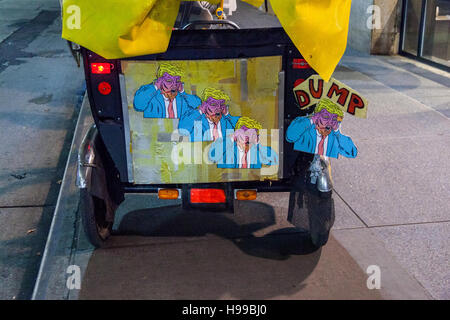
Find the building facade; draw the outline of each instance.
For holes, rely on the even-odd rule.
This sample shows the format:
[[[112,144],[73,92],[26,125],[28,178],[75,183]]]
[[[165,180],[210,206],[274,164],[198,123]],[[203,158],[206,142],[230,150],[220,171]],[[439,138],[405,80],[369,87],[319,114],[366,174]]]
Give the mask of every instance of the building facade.
[[[358,0],[352,2],[348,46],[364,53],[389,55],[396,54],[403,54],[437,66],[446,70],[450,70],[450,0]]]

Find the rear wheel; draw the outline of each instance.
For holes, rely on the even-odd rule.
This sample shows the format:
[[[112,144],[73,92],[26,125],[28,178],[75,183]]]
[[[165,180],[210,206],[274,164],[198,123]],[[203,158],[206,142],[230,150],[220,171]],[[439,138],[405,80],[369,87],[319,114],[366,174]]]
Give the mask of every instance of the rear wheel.
[[[111,233],[113,223],[107,221],[106,217],[107,211],[105,201],[90,194],[86,188],[80,190],[81,201],[80,206],[83,227],[86,235],[90,243],[96,247],[100,247],[104,246],[106,240],[107,240]]]
[[[296,226],[301,229],[309,232],[312,242],[316,247],[320,247],[326,244],[328,240],[330,231],[335,219],[335,211],[334,202],[331,196],[323,196],[316,190],[305,189],[305,190],[290,192],[288,220]]]

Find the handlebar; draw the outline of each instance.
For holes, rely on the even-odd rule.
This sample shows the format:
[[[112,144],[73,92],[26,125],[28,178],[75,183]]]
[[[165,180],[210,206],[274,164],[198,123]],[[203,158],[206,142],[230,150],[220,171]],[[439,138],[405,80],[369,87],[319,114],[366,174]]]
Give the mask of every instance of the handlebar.
[[[209,21],[205,20],[205,21],[200,20],[198,21],[194,21],[189,23],[182,28],[182,30],[189,30],[193,28],[194,26],[199,25],[228,25],[232,27],[234,29],[240,29],[240,27],[235,23],[231,21],[225,20],[213,20]]]

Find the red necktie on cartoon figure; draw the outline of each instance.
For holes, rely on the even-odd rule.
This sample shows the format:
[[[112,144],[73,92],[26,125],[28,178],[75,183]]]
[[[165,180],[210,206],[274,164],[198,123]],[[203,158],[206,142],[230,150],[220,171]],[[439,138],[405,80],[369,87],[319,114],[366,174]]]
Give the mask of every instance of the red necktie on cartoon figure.
[[[319,141],[318,150],[318,154],[320,155],[324,155],[324,142],[326,138],[325,136],[322,136],[320,143]]]
[[[213,134],[213,138],[215,142],[218,138],[219,138],[218,127],[217,123],[214,123]]]
[[[169,118],[174,119],[172,118],[176,118],[175,117],[173,106],[173,100],[170,100],[169,98],[168,113]]]
[[[248,150],[245,150],[241,160],[242,166],[242,168],[246,168],[244,169],[248,168],[248,164],[247,159]]]

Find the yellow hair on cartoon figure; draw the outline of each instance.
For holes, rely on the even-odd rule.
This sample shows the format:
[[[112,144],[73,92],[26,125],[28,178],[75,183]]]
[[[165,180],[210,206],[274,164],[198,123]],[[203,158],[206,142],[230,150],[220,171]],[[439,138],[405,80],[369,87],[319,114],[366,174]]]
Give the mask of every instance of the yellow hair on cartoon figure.
[[[249,129],[256,129],[258,134],[259,134],[259,130],[263,129],[262,125],[257,121],[251,118],[247,117],[241,117],[236,124],[235,129],[236,130],[237,130],[244,126]]]
[[[317,106],[315,108],[314,113],[319,113],[321,110],[326,109],[329,113],[338,115],[338,118],[342,119],[337,121],[342,121],[343,117],[344,117],[344,113],[335,103],[328,99],[321,99],[317,104]]]
[[[201,95],[201,99],[203,102],[207,100],[210,96],[211,97],[216,100],[225,100],[225,103],[227,103],[231,100],[229,96],[222,91],[218,89],[210,87],[204,89]]]
[[[183,75],[183,70],[177,66],[169,63],[161,63],[159,66],[157,73],[157,78],[163,77],[162,76],[166,73],[167,73],[172,76],[178,76],[182,77]]]

